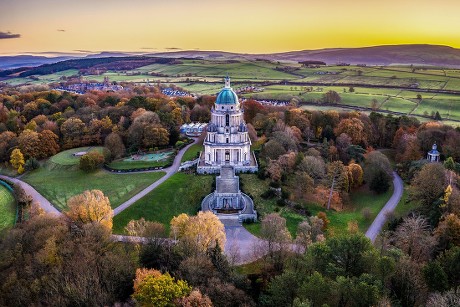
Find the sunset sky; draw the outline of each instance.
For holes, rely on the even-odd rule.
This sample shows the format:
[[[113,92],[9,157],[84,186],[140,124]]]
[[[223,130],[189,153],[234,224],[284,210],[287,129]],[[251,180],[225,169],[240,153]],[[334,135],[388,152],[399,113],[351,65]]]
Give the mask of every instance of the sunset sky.
[[[218,50],[234,52],[261,53],[323,48],[367,46],[387,44],[410,44],[414,43],[447,45],[460,48],[460,1],[456,0],[306,0],[235,0],[231,1],[211,0],[35,0],[0,0],[0,54],[32,53],[36,52],[125,51],[151,52],[182,49]]]

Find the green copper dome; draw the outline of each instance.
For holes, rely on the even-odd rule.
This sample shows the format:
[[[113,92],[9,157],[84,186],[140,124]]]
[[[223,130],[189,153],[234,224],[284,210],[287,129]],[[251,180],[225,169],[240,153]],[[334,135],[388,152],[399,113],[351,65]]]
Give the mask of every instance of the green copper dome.
[[[224,104],[222,105],[237,104],[238,102],[238,98],[235,92],[230,88],[225,88],[221,90],[216,99],[216,104]]]
[[[230,79],[228,76],[224,79],[225,81],[225,86],[219,93],[216,99],[216,104],[227,105],[234,104],[238,104],[238,98],[236,94],[232,89],[230,86]]]

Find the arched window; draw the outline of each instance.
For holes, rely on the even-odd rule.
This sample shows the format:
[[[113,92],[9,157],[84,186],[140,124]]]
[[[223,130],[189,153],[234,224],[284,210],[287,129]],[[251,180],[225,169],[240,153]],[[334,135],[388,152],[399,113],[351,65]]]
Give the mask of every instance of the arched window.
[[[229,138],[226,138],[226,143],[229,143]]]
[[[229,118],[230,120],[229,114],[226,114],[226,126],[229,126]]]

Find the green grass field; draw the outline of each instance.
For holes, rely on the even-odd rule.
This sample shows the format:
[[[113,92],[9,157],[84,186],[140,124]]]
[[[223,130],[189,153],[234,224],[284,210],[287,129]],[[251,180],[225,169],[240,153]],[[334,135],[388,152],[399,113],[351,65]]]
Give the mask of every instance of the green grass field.
[[[348,222],[357,220],[360,231],[366,232],[368,228],[379,212],[390,198],[393,192],[393,186],[386,193],[380,194],[376,194],[368,190],[366,186],[364,186],[351,194],[351,206],[346,210],[340,212],[334,211],[326,212],[330,222],[329,229],[338,234],[347,230]],[[365,219],[362,212],[365,207],[369,209],[371,214],[369,218]],[[325,211],[323,208],[318,211]],[[312,213],[316,211],[312,209]]]
[[[265,87],[265,91],[258,93],[250,93],[239,96],[263,100],[274,99],[288,101],[295,98],[302,102],[317,103],[328,90],[338,91],[342,98],[342,103],[354,107],[370,107],[373,99],[377,100],[381,111],[390,111],[399,112],[418,117],[422,122],[427,120],[424,116],[439,111],[443,120],[459,125],[456,121],[460,120],[460,95],[453,95],[419,92],[415,90],[402,90],[395,88],[377,88],[381,86],[410,87],[416,84],[420,89],[445,90],[460,90],[460,70],[434,67],[413,67],[400,65],[359,67],[355,66],[326,66],[318,68],[307,68],[293,62],[269,62],[236,58],[230,61],[223,58],[213,59],[181,59],[177,64],[152,64],[125,72],[109,71],[103,74],[85,76],[86,80],[102,81],[106,75],[111,81],[124,82],[145,82],[149,80],[153,83],[174,84],[198,95],[214,95],[222,88],[222,77],[228,74],[237,84],[233,83],[234,88],[246,85],[253,85]],[[33,80],[29,78],[15,78],[6,81],[11,84],[16,85],[25,83],[34,84],[46,83],[58,81],[62,77],[78,74],[77,70],[67,70],[44,76],[38,76],[39,80]],[[301,87],[308,86],[308,82],[322,83],[326,85],[314,85],[314,92],[305,92]],[[294,81],[300,84],[296,86],[281,85],[286,81]],[[348,93],[348,84],[356,84],[354,93]],[[417,107],[417,94],[421,94],[423,98],[422,103]],[[378,87],[374,88],[359,87],[360,83]],[[272,85],[260,85],[268,81]],[[293,70],[288,72],[282,70]]]
[[[168,165],[168,160],[154,161],[130,161],[118,160],[110,163],[108,166],[109,167],[116,170],[124,170],[137,169],[153,167],[162,167]]]
[[[98,189],[102,191],[110,200],[112,208],[115,208],[125,201],[136,194],[149,185],[162,177],[166,173],[162,172],[131,174],[115,174],[102,170],[90,173],[86,173],[78,169],[69,169],[69,167],[54,167],[52,168],[42,167],[25,175],[22,179],[33,186],[34,188],[58,208],[62,210],[67,208],[66,202],[69,198],[86,190]]]
[[[172,218],[182,213],[192,215],[196,214],[201,205],[202,199],[208,194],[212,192],[212,183],[215,177],[211,175],[203,176],[193,175],[182,173],[176,173],[166,181],[144,197],[122,212],[114,217],[114,233],[122,233],[125,227],[130,220],[144,218],[150,221],[156,221],[162,223],[169,231],[169,223]]]
[[[16,211],[15,203],[13,195],[7,188],[0,184],[0,231],[4,229],[9,228],[13,226],[15,221]]]
[[[79,163],[80,157],[78,157],[74,156],[75,153],[80,152],[88,152],[96,150],[100,152],[102,152],[103,147],[78,147],[80,148],[75,148],[68,150],[63,151],[55,155],[50,158],[50,161],[56,164],[64,166],[69,166],[76,165]]]
[[[202,144],[194,144],[190,147],[189,147],[182,157],[181,162],[190,161],[196,159],[199,152],[204,150],[204,148]]]

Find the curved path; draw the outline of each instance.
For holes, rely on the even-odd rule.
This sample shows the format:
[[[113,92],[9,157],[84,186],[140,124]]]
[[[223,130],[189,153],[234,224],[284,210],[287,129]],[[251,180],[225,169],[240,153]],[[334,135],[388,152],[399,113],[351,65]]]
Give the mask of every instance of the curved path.
[[[252,262],[267,253],[266,241],[253,235],[237,222],[229,221],[223,221],[225,228],[227,240],[225,247],[225,253],[233,264],[242,264]],[[387,213],[393,211],[401,199],[403,191],[403,183],[400,177],[393,171],[393,179],[394,191],[392,196],[379,213],[365,234],[373,243],[380,232],[386,220]],[[176,173],[180,165],[182,157],[189,147],[198,142],[198,138],[195,141],[182,149],[176,156],[172,166],[162,171],[167,171],[163,177],[146,188],[118,207],[114,209],[114,215],[118,214],[161,184],[175,173]],[[46,212],[59,215],[63,214],[57,209],[44,197],[29,184],[18,179],[2,175],[0,175],[0,179],[7,180],[22,187]],[[127,236],[115,236],[115,240],[126,240]]]
[[[181,160],[184,154],[188,149],[190,147],[198,142],[200,138],[196,138],[193,142],[189,144],[179,151],[174,160],[173,164],[169,167],[161,170],[156,170],[166,172],[165,175],[128,200],[117,207],[113,210],[114,216],[118,214],[123,211],[153,190],[168,179],[177,172],[181,163]]]
[[[0,175],[0,179],[3,179],[11,182],[22,187],[26,194],[30,195],[34,201],[38,202],[45,212],[59,215],[62,213],[56,208],[44,197],[30,185],[27,183],[18,179],[2,175]]]
[[[402,180],[396,172],[393,172],[393,179],[394,191],[392,196],[381,210],[365,234],[373,243],[382,229],[387,218],[387,214],[393,211],[396,207],[400,200],[402,196],[404,187]]]

